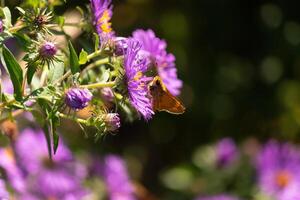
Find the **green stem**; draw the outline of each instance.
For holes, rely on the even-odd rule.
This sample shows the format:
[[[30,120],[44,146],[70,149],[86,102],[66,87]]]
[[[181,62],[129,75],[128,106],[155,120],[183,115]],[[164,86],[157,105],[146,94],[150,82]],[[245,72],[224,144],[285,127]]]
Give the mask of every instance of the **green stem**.
[[[92,53],[87,56],[87,60],[90,60],[100,55],[101,55],[102,51],[103,50],[100,50],[96,51]]]
[[[86,120],[74,117],[61,113],[59,113],[59,115],[62,119],[63,118],[75,121],[76,122],[83,124],[87,124],[87,121]]]
[[[25,27],[25,25],[21,24],[23,25],[12,26],[14,27],[9,28],[9,32],[13,33],[16,32]]]
[[[16,102],[16,101],[17,100],[14,99],[10,100],[6,102],[0,104],[0,109],[2,109],[7,106]]]
[[[108,57],[103,59],[102,59],[90,64],[82,70],[81,74],[82,74],[89,70],[93,68],[104,64],[108,64],[110,61],[111,60],[110,57]]]
[[[78,87],[82,88],[93,89],[98,88],[111,87],[115,86],[116,83],[113,81],[111,82],[97,83],[86,85],[81,85]]]

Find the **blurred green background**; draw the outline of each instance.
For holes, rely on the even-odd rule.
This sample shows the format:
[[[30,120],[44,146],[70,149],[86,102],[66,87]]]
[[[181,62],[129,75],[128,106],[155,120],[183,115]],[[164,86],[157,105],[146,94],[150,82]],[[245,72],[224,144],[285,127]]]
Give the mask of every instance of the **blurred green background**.
[[[79,143],[74,139],[71,144],[78,149],[88,149],[97,153],[115,152],[124,155],[128,162],[129,168],[134,178],[138,179],[151,191],[159,196],[170,192],[161,181],[161,173],[175,165],[184,165],[190,162],[193,153],[200,145],[213,142],[220,138],[229,136],[240,142],[253,137],[263,141],[273,137],[284,140],[299,141],[300,126],[300,2],[296,0],[283,1],[240,0],[113,0],[114,6],[113,27],[119,36],[130,36],[135,28],[153,29],[159,37],[166,39],[168,43],[168,50],[176,55],[178,72],[179,76],[184,82],[181,98],[187,107],[186,113],[179,116],[159,112],[150,122],[139,121],[132,124],[123,123],[121,130],[115,136],[108,136],[96,143],[92,139]],[[67,6],[58,7],[58,12],[63,12],[65,8],[75,7],[79,5],[84,6],[88,1],[67,0]],[[82,141],[83,135],[78,133],[77,141]],[[188,180],[189,176],[183,173],[182,177]],[[11,5],[17,2],[9,1]]]

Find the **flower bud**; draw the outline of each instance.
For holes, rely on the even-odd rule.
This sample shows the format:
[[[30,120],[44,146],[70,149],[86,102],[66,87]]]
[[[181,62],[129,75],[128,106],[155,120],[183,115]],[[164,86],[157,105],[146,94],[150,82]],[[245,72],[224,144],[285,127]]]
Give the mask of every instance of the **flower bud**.
[[[57,48],[54,43],[50,42],[46,42],[44,43],[40,46],[39,53],[42,58],[50,58],[54,57],[57,52]]]
[[[114,40],[115,50],[115,54],[118,56],[124,55],[128,47],[127,40],[127,38],[123,37],[116,37]]]
[[[73,109],[78,110],[85,108],[92,99],[93,96],[91,92],[87,89],[75,88],[70,88],[66,93],[65,97],[65,101],[66,105]]]
[[[103,118],[104,121],[106,126],[106,130],[110,132],[114,132],[119,129],[121,125],[120,121],[119,114],[115,113],[107,113],[109,114],[105,114]]]
[[[108,102],[112,102],[114,98],[114,95],[112,89],[110,87],[106,87],[102,89],[101,90],[101,95],[104,100],[104,101]]]

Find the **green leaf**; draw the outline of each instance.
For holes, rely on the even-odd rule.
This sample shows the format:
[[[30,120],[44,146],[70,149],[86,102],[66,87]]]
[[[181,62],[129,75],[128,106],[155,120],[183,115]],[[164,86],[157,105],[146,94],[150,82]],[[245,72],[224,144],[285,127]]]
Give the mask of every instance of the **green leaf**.
[[[53,67],[51,67],[48,75],[48,79],[49,83],[52,83],[58,79],[62,76],[63,76],[65,67],[63,62],[58,62],[60,61],[53,63]]]
[[[50,132],[52,136],[53,146],[53,151],[55,155],[56,152],[58,147],[59,139],[59,135],[57,133],[57,126],[58,128],[60,121],[59,123],[59,118],[56,113],[58,113],[54,110],[52,110],[49,114],[49,120]]]
[[[30,38],[27,35],[19,33],[13,33],[14,38],[16,38],[17,42],[18,42],[20,47],[25,51],[28,51],[28,48],[32,42]]]
[[[88,60],[87,56],[88,58],[88,53],[83,49],[82,49],[79,56],[79,64],[81,65],[85,64]]]
[[[70,55],[70,66],[72,74],[77,74],[75,73],[80,72],[79,61],[77,54],[70,40],[68,44]]]
[[[34,62],[32,63],[28,63],[27,68],[27,83],[30,84],[31,84],[32,79],[36,71],[37,67],[36,63]]]
[[[8,7],[6,7],[2,8],[2,9],[4,16],[4,20],[3,20],[5,27],[9,28],[9,27],[13,26],[11,24],[11,13]]]
[[[17,101],[18,99],[18,101],[22,100],[22,89],[23,77],[23,73],[22,69],[18,63],[13,55],[8,48],[4,45],[2,49],[2,55],[1,57],[3,65],[4,65],[8,72],[12,81],[14,89],[14,95]]]
[[[65,21],[65,17],[63,16],[58,16],[57,18],[57,22],[60,27],[63,28]]]

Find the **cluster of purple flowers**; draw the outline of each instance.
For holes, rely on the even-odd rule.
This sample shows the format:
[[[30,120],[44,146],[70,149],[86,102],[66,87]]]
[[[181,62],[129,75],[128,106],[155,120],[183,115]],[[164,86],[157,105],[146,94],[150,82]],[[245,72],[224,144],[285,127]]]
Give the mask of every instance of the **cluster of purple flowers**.
[[[74,157],[70,151],[61,141],[57,152],[51,160],[48,155],[46,140],[44,134],[41,130],[25,129],[17,139],[12,148],[4,148],[0,149],[0,166],[4,171],[6,175],[7,181],[0,179],[0,199],[11,198],[5,187],[9,185],[13,190],[13,196],[17,199],[25,200],[46,199],[60,199],[64,200],[81,199],[88,196],[91,192],[84,186],[84,182],[91,176],[95,177],[95,174],[90,174],[89,166],[80,162]],[[122,199],[135,199],[133,193],[133,187],[127,174],[125,163],[117,156],[110,155],[106,157],[101,165],[103,169],[103,173],[99,174],[99,178],[103,179],[106,183],[108,194],[112,200]],[[132,198],[127,198],[129,196]]]
[[[91,0],[91,8],[93,15],[93,23],[100,38],[102,43],[105,45],[113,44],[115,47],[115,55],[124,55],[124,60],[125,82],[127,86],[129,100],[132,106],[145,120],[149,120],[154,113],[152,106],[152,102],[148,87],[148,83],[152,80],[153,77],[148,77],[145,75],[147,71],[154,69],[160,77],[170,93],[176,96],[180,94],[180,90],[182,86],[182,81],[177,78],[177,70],[175,66],[175,58],[173,54],[167,53],[166,49],[167,45],[165,41],[157,38],[152,30],[138,30],[134,31],[132,37],[126,38],[120,37],[116,37],[114,32],[112,30],[110,20],[112,16],[112,9],[111,0]]]
[[[300,151],[297,147],[287,143],[282,144],[275,141],[269,141],[264,147],[259,154],[257,158],[256,166],[258,175],[259,188],[266,194],[278,200],[294,200],[299,199],[300,195],[300,170],[299,172],[300,164]]]

